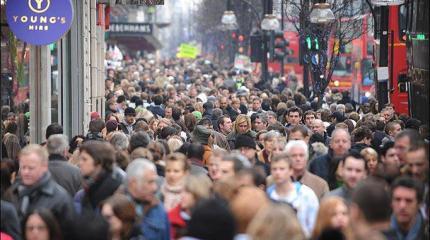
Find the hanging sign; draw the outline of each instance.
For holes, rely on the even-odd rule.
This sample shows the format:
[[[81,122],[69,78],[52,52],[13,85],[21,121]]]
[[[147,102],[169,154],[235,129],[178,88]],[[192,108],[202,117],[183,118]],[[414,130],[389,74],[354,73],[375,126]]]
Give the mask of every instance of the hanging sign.
[[[21,40],[33,45],[46,45],[55,42],[67,33],[71,26],[74,14],[73,8],[71,0],[9,0],[6,4],[6,14],[9,27],[16,37]]]

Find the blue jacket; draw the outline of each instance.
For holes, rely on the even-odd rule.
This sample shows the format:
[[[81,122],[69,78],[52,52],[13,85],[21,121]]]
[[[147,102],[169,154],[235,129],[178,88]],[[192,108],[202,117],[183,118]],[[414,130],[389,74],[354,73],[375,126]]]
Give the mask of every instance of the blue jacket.
[[[142,222],[140,223],[140,227],[146,240],[170,240],[170,223],[166,212],[162,204],[158,202],[158,204],[147,211],[143,218]]]

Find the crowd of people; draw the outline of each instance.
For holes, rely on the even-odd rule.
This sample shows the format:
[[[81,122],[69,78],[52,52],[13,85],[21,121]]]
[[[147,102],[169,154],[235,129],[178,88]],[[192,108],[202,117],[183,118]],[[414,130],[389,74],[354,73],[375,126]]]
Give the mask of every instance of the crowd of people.
[[[428,126],[413,118],[397,114],[392,105],[379,106],[373,97],[358,104],[350,98],[348,92],[328,91],[320,103],[315,97],[306,98],[297,82],[273,81],[272,86],[261,84],[256,76],[246,71],[226,70],[204,59],[190,60],[173,59],[159,61],[143,59],[125,61],[122,68],[108,68],[105,83],[106,110],[102,113],[92,112],[86,135],[66,136],[61,125],[53,123],[46,128],[46,142],[29,144],[18,134],[24,128],[18,125],[17,116],[7,107],[2,107],[1,214],[1,239],[113,239],[206,239],[210,240],[307,239],[362,239],[415,240],[428,239],[429,213],[428,175],[429,171],[429,141]]]

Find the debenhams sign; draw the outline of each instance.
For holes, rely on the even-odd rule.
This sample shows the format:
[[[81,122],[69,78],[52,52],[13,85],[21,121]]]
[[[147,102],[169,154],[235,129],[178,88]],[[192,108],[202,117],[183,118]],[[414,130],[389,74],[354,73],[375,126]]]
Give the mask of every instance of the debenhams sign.
[[[34,45],[46,45],[55,42],[68,32],[71,26],[73,19],[73,8],[71,0],[8,0],[6,7],[6,14],[9,27],[18,39]]]
[[[109,31],[111,34],[124,35],[139,35],[152,34],[153,26],[152,24],[148,23],[111,23],[109,27]]]

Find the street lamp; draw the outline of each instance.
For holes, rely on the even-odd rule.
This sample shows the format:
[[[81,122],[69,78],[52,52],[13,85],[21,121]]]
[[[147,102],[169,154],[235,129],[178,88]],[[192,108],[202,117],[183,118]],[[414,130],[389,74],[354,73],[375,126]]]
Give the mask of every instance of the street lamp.
[[[328,3],[315,3],[312,10],[310,14],[310,22],[316,24],[326,24],[334,22],[336,19]]]
[[[221,22],[225,27],[228,30],[236,30],[238,27],[237,20],[235,15],[233,11],[229,10],[225,11],[222,17]]]
[[[264,18],[261,23],[261,29],[264,30],[270,31],[271,30],[279,30],[280,28],[280,24],[276,16],[272,14],[266,14]]]
[[[371,0],[372,5],[379,6],[389,6],[400,5],[404,3],[406,1],[402,0]]]

